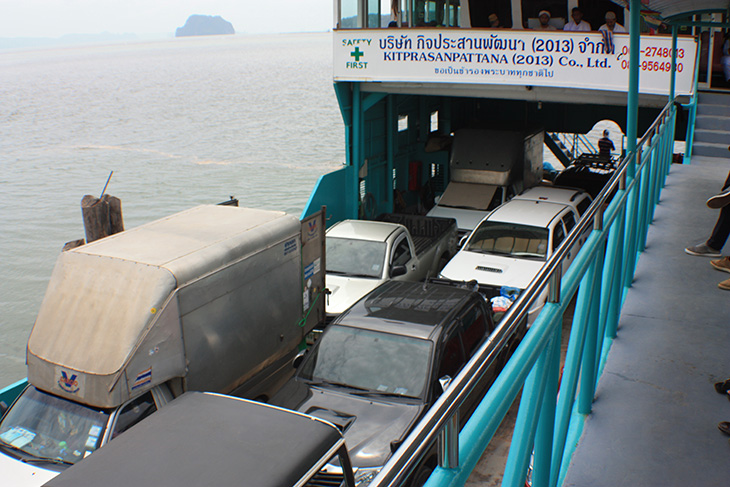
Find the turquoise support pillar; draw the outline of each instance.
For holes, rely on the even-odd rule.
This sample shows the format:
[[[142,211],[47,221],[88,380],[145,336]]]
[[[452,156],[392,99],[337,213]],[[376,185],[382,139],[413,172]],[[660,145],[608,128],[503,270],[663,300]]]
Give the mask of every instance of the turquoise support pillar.
[[[539,417],[538,412],[541,408],[544,398],[548,374],[550,369],[550,360],[555,340],[551,341],[541,353],[535,365],[530,372],[524,385],[508,458],[504,473],[502,485],[508,487],[520,487],[524,486],[529,459],[534,447],[535,434]],[[551,321],[548,328],[554,328],[555,322]]]
[[[553,440],[553,453],[551,469],[550,487],[556,487],[565,449],[571,416],[571,412],[576,393],[581,361],[583,357],[583,353],[587,327],[591,326],[588,319],[592,307],[599,307],[599,302],[601,275],[599,270],[603,261],[603,244],[599,248],[599,256],[594,257],[586,273],[583,277],[579,288],[563,371],[557,405],[556,423]]]
[[[629,26],[630,40],[629,73],[628,101],[627,106],[627,153],[631,154],[636,152],[638,118],[639,76],[640,44],[639,20],[641,5],[640,0],[630,0],[630,22]],[[627,218],[628,252],[622,281],[624,286],[630,287],[633,278],[635,262],[635,255],[636,215],[638,202],[637,185],[635,185],[629,193],[626,216]],[[636,157],[629,156],[633,158],[629,162],[627,169],[628,184],[636,177]]]
[[[619,213],[611,229],[611,233],[616,232],[615,242],[615,246],[605,261],[614,265],[609,271],[613,273],[610,291],[610,296],[607,308],[607,312],[605,334],[606,337],[615,338],[621,305],[623,300],[622,270],[625,265],[624,255],[626,210],[625,206],[619,210]]]
[[[640,32],[639,21],[641,6],[640,0],[630,0],[630,12],[629,35],[630,39],[629,60],[629,78],[627,112],[627,154],[635,151],[637,138],[638,116],[639,78],[640,46]],[[635,169],[632,162],[630,164],[628,176],[633,178]]]
[[[549,355],[547,364],[548,368],[545,389],[538,422],[535,440],[532,485],[548,487],[551,479],[551,472],[552,458],[554,454],[553,448],[553,437],[555,429],[556,399],[558,392],[558,385],[560,370],[560,359],[562,326],[555,326],[555,331],[553,332],[552,345],[548,347]]]
[[[669,102],[673,102],[675,98],[676,72],[676,53],[678,33],[678,28],[676,25],[672,25],[672,29],[671,66],[670,77],[669,98]]]
[[[347,212],[349,219],[358,219],[359,193],[359,172],[362,161],[362,100],[361,96],[360,83],[356,82],[353,85],[353,124],[352,151],[351,164],[354,169],[351,173],[349,184]]]

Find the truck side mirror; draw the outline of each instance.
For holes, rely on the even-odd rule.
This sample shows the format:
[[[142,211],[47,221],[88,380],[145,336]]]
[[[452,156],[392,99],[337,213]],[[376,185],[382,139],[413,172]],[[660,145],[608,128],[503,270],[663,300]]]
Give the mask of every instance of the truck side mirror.
[[[464,235],[459,239],[457,246],[458,249],[462,248],[463,246],[466,242],[470,235],[470,233],[468,233]]]
[[[298,369],[302,362],[305,356],[308,351],[308,348],[297,353],[292,362],[293,368]]]
[[[451,380],[452,382],[452,377],[448,375],[442,376],[444,377],[439,378],[439,383],[443,392],[447,389],[450,384]]]
[[[0,417],[1,419],[9,408],[5,401],[0,401]]]
[[[407,268],[403,265],[399,265],[392,267],[392,268],[390,272],[390,277],[396,277],[407,274]]]

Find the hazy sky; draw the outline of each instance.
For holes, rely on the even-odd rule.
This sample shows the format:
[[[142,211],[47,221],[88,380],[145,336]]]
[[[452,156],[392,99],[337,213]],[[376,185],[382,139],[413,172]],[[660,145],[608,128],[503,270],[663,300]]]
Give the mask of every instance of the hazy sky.
[[[232,23],[237,33],[297,32],[304,31],[326,31],[332,27],[333,9],[333,0],[105,0],[0,0],[0,38],[19,37],[59,37],[66,34],[98,34],[104,32],[119,34],[131,33],[141,35],[174,34],[175,29],[182,26],[191,14],[218,15]]]

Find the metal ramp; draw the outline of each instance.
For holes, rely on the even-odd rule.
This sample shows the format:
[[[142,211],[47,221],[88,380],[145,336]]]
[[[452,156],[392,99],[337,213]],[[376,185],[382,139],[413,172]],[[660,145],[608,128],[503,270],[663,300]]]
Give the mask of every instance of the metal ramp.
[[[599,381],[592,413],[586,418],[583,432],[572,458],[563,486],[651,486],[728,485],[730,470],[728,437],[717,429],[717,422],[730,420],[730,402],[714,390],[713,384],[730,376],[730,293],[719,289],[716,284],[730,276],[711,267],[707,258],[689,256],[683,252],[684,247],[698,242],[711,231],[719,212],[705,207],[705,199],[720,189],[730,167],[727,161],[693,156],[691,165],[673,165],[649,230],[646,249],[639,259],[633,284],[628,293],[620,316],[618,333]]]

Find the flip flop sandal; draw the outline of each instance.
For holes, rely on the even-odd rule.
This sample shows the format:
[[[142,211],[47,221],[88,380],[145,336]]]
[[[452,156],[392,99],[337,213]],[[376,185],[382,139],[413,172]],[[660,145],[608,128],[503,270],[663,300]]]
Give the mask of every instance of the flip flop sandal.
[[[727,380],[720,382],[715,383],[714,386],[717,392],[721,394],[729,393],[727,392],[730,391],[730,379],[727,379]]]
[[[718,429],[724,433],[730,435],[730,422],[720,422],[718,425]]]

